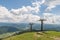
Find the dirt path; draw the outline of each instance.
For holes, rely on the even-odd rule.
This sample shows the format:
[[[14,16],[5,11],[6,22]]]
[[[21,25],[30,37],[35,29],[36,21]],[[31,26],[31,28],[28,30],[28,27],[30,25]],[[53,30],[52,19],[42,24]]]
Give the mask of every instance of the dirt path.
[[[40,32],[36,33],[32,36],[34,36],[34,40],[36,40],[40,37],[43,37],[44,33]],[[53,38],[55,40],[60,40],[60,37],[57,37],[53,36],[55,37],[50,37],[48,38]]]
[[[55,40],[60,40],[60,37],[49,37],[52,38]]]
[[[33,35],[34,36],[34,40],[37,40],[38,38],[43,36],[43,33],[42,32],[38,32]]]
[[[55,40],[60,40],[60,38],[58,37],[56,38],[53,39]]]

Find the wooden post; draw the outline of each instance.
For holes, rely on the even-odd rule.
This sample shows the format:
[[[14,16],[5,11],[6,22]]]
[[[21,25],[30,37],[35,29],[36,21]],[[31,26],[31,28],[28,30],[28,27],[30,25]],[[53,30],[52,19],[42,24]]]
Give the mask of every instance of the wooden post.
[[[43,21],[45,21],[45,19],[41,19],[38,21],[41,21],[41,31],[43,31]]]
[[[29,23],[30,27],[30,31],[32,31],[32,27],[33,23]]]
[[[41,31],[43,31],[43,21],[41,21]]]

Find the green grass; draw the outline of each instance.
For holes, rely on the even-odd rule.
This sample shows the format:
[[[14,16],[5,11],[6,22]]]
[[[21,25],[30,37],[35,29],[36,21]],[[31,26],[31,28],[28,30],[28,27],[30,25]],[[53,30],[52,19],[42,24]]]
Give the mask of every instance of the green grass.
[[[5,39],[6,40],[33,40],[33,36],[35,32],[27,32],[29,33],[25,33],[18,35]]]
[[[60,39],[60,32],[52,31],[48,31],[41,33],[37,34],[36,32],[29,32],[18,35],[14,36],[4,39],[5,40],[54,40],[54,37],[59,37]]]

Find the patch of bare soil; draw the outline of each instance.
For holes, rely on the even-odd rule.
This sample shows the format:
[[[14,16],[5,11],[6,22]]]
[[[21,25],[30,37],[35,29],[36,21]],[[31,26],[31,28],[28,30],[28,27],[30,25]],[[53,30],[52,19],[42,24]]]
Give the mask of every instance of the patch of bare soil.
[[[49,37],[52,38],[55,40],[60,40],[60,37]]]
[[[38,32],[33,35],[34,39],[35,40],[36,40],[40,37],[42,37],[44,33],[42,32]]]
[[[53,39],[55,40],[60,40],[59,36],[58,38],[57,36],[56,38]]]

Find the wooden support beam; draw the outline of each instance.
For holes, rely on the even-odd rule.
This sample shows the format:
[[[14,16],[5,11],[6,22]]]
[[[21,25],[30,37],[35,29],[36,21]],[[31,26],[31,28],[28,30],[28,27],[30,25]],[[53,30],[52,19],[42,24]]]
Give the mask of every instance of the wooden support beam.
[[[41,21],[41,31],[43,31],[43,21],[47,21],[45,19],[41,19],[38,21]]]

